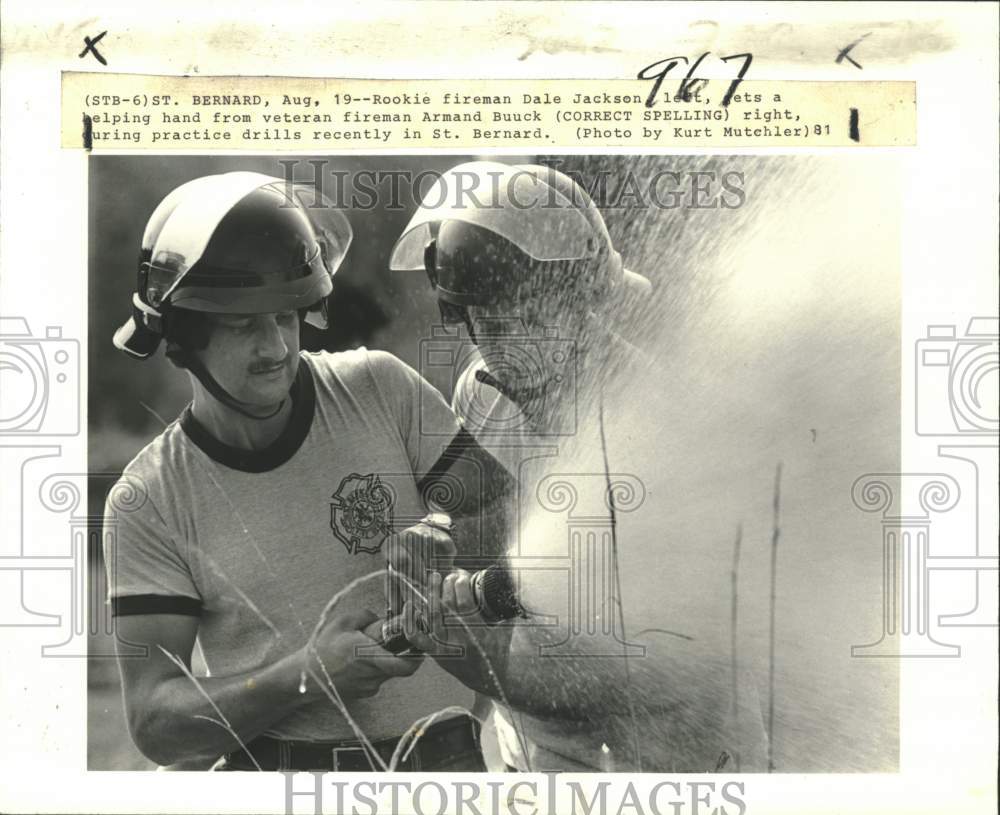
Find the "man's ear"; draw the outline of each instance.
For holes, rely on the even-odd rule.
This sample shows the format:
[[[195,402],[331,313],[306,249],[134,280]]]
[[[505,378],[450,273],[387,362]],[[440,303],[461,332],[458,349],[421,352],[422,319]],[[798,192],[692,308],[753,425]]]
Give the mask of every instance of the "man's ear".
[[[211,314],[189,310],[172,308],[164,312],[163,320],[164,330],[164,336],[167,341],[169,355],[171,346],[175,346],[180,352],[195,350],[200,350],[207,347],[214,327]]]
[[[187,366],[184,362],[183,358],[184,354],[183,350],[174,341],[167,344],[165,353],[166,357],[173,366],[181,370],[185,370]]]

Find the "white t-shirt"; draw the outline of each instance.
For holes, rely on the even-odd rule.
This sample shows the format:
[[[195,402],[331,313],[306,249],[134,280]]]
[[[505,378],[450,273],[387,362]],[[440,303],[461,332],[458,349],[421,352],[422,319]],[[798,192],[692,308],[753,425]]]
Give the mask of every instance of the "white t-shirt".
[[[604,677],[598,691],[617,701],[618,713],[585,718],[531,715],[496,703],[494,717],[503,761],[521,770],[698,772],[766,769],[766,740],[754,680],[741,668],[734,683],[728,641],[729,594],[686,577],[683,568],[701,557],[694,542],[671,539],[670,505],[677,497],[665,493],[669,461],[635,470],[635,462],[650,461],[649,446],[663,444],[664,428],[650,427],[646,409],[630,403],[628,392],[630,346],[620,341],[615,347],[615,369],[600,382],[582,380],[575,404],[543,405],[531,423],[513,402],[482,379],[486,366],[478,359],[460,376],[452,403],[468,431],[518,479],[518,500],[510,512],[508,557],[518,575],[521,604],[553,626],[544,636],[566,644],[536,657],[551,687],[595,687],[580,674],[593,670]],[[614,612],[614,569],[603,445],[615,496],[618,576],[621,586],[621,616]],[[584,652],[604,659],[559,659]],[[651,561],[650,551],[662,553]]]
[[[228,676],[270,664],[304,645],[328,601],[352,582],[377,573],[346,592],[337,610],[368,608],[380,616],[386,611],[383,543],[389,534],[417,523],[426,513],[419,484],[460,429],[443,396],[413,370],[386,352],[360,350],[341,353],[302,353],[293,393],[292,417],[281,437],[265,451],[247,452],[225,446],[208,434],[186,411],[126,467],[119,486],[135,490],[133,504],[124,512],[120,498],[105,507],[105,551],[111,598],[118,614],[172,611],[199,616],[198,642],[211,675]],[[387,681],[374,698],[350,700],[349,713],[371,740],[401,735],[416,719],[453,704],[471,707],[472,694],[429,659],[412,677]],[[326,699],[299,709],[271,727],[267,734],[286,739],[335,740],[356,737],[341,713]]]

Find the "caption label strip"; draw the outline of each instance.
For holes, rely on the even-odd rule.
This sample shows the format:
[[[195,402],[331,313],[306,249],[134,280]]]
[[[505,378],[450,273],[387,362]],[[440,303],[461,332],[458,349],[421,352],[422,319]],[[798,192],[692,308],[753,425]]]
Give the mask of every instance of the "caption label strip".
[[[731,81],[716,79],[700,82],[693,91],[680,80],[664,81],[654,95],[644,80],[369,80],[268,77],[179,77],[67,72],[62,77],[62,147],[98,150],[374,150],[404,150],[421,147],[472,148],[521,146],[535,148],[624,147],[628,148],[911,146],[916,144],[916,90],[913,82],[744,81],[723,105]]]

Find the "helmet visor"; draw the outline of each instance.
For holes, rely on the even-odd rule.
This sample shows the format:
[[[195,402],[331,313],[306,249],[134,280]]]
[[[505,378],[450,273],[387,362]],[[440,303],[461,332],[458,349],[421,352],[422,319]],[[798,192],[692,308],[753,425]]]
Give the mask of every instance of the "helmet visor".
[[[184,285],[203,292],[218,289],[216,295],[207,299],[217,305],[237,299],[232,296],[241,289],[248,302],[268,299],[254,297],[272,287],[291,284],[297,289],[296,296],[322,288],[321,297],[329,293],[329,285],[317,285],[306,280],[320,272],[331,277],[343,259],[352,238],[351,229],[346,217],[312,187],[286,183],[280,179],[256,173],[237,172],[197,179],[182,186],[166,197],[150,220],[143,239],[142,252],[146,274],[146,300],[156,309],[175,292],[204,254],[219,225],[237,204],[256,190],[263,189],[273,193],[275,206],[293,208],[306,217],[316,243],[302,262],[249,271],[244,275],[234,274],[231,268],[216,276],[209,267],[200,271],[196,280],[188,280]],[[259,307],[247,307],[246,312],[256,311]]]
[[[573,260],[591,256],[595,250],[592,229],[587,219],[569,199],[525,169],[492,162],[473,162],[455,167],[440,176],[423,196],[421,205],[396,243],[390,258],[390,268],[399,271],[424,270],[424,249],[433,237],[434,225],[449,220],[460,221],[483,228],[504,238],[535,260]]]
[[[536,261],[512,243],[483,228],[456,221],[449,221],[436,226],[437,232],[435,239],[425,252],[425,267],[440,301],[462,306],[475,304],[482,305],[517,301],[523,288],[527,286],[539,294],[556,281],[558,261]]]

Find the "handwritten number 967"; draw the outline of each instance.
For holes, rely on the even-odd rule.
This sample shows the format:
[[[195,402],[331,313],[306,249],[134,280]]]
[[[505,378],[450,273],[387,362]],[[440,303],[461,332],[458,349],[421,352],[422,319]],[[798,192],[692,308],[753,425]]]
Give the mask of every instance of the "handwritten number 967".
[[[708,83],[708,79],[695,79],[694,74],[710,52],[704,52],[692,64],[684,55],[656,61],[638,72],[637,78],[653,81],[653,85],[644,105],[648,108],[653,107],[662,84],[667,75],[680,63],[690,66],[680,85],[677,95],[679,101],[687,102]],[[735,79],[731,81],[728,89],[721,103],[723,107],[728,106],[736,90],[746,74],[752,61],[752,56],[749,52],[719,58],[724,62],[741,59],[743,62]]]

